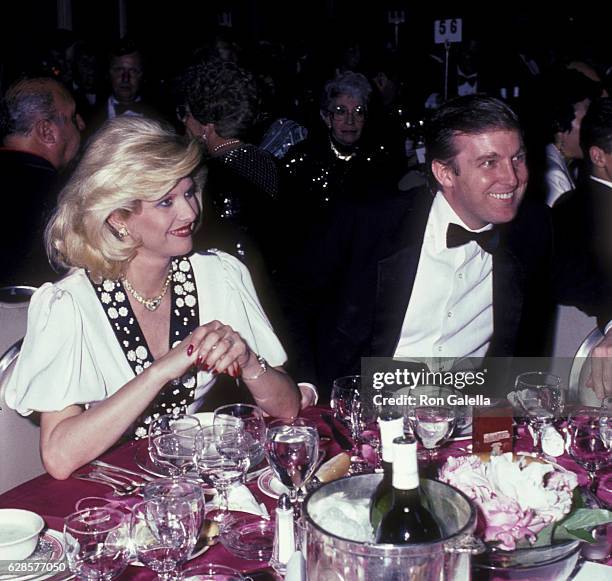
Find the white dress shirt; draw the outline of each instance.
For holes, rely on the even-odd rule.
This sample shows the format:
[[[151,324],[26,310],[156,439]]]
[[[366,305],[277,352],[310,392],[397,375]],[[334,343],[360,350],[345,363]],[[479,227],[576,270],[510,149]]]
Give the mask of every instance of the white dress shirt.
[[[469,230],[477,232],[492,229],[492,224],[478,230],[469,229],[454,211],[440,191],[434,199],[427,223],[416,276],[411,296],[402,327],[401,335],[393,357],[418,358],[443,358],[482,357],[487,350],[493,331],[492,280],[492,256],[486,252],[474,240],[455,248],[446,248],[446,234],[449,223],[455,223]]]
[[[545,175],[546,197],[546,202],[551,208],[560,196],[569,191],[575,188],[574,180],[560,151],[554,144],[551,143],[546,146],[545,152],[546,158],[546,171]]]

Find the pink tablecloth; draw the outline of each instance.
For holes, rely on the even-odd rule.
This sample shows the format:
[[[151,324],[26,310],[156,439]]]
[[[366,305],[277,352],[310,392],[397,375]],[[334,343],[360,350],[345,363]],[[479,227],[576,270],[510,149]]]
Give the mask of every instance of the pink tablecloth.
[[[43,516],[50,528],[62,530],[64,517],[73,511],[77,500],[87,496],[99,496],[111,498],[109,487],[70,478],[64,481],[58,481],[47,475],[42,475],[0,495],[0,508],[19,508],[33,511]],[[197,559],[203,562],[221,563],[243,571],[250,571],[267,568],[267,564],[239,559],[228,552],[222,545],[217,544]],[[143,443],[130,442],[107,453],[100,458],[110,463],[133,469],[137,468],[134,461],[135,448]],[[324,438],[328,458],[336,454],[342,450],[333,439],[330,428],[321,419],[321,413],[329,413],[328,409],[316,407],[305,411],[305,416],[317,421],[320,433]],[[121,579],[143,581],[155,578],[154,574],[146,568],[130,566]],[[578,473],[581,484],[586,483],[586,473],[569,458],[559,459],[560,464],[569,469]],[[264,501],[270,510],[274,509],[275,501],[265,496],[258,490],[256,483],[251,483],[251,488],[259,501]],[[529,439],[524,435],[517,441],[516,450],[528,449]],[[448,450],[452,453],[453,448],[465,447],[468,442],[462,441],[451,444]],[[600,497],[612,504],[612,494],[601,493]],[[612,474],[608,468],[608,475],[602,476],[612,479]]]

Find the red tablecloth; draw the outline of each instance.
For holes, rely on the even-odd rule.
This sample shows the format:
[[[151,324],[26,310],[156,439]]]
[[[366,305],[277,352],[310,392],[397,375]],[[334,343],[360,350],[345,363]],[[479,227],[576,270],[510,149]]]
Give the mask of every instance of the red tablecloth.
[[[76,502],[86,496],[112,497],[110,489],[106,486],[71,478],[64,481],[56,480],[45,474],[18,486],[0,496],[0,508],[19,508],[33,511],[41,515],[46,521],[49,527],[58,530],[63,529],[63,517],[74,511]],[[250,571],[267,568],[267,564],[239,559],[228,552],[220,543],[196,559],[204,562],[221,563],[243,571]],[[131,442],[104,454],[100,459],[126,468],[137,469],[134,459],[136,447],[144,442]],[[329,409],[317,407],[306,410],[303,415],[318,422],[320,434],[325,437],[326,457],[331,457],[341,451],[340,447],[333,439],[330,428],[321,419],[321,413],[328,413]],[[156,578],[148,568],[129,566],[121,579],[143,581]],[[565,457],[558,460],[561,465],[577,473],[581,484],[585,484],[587,480],[586,473],[569,458]],[[275,501],[261,493],[254,481],[250,487],[258,499],[266,504],[269,510],[274,510]],[[522,434],[515,446],[515,450],[528,450],[530,445],[528,434]],[[446,446],[445,453],[452,453],[455,448],[465,447],[469,442],[461,441]],[[600,497],[612,504],[612,494],[601,493]],[[612,470],[608,468],[608,477],[612,479]]]

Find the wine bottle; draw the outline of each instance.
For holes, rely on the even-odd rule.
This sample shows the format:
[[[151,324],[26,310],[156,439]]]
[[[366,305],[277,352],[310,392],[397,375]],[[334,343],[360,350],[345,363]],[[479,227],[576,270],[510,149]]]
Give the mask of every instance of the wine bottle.
[[[417,458],[416,441],[409,437],[400,437],[393,440],[393,474],[392,478],[393,492],[393,498],[391,508],[383,517],[376,532],[376,543],[400,544],[429,542],[441,539],[440,529],[432,513],[423,505],[420,491]]]
[[[378,485],[371,497],[370,506],[370,520],[373,530],[376,531],[382,517],[391,508],[392,494],[392,468],[393,440],[403,435],[404,423],[403,417],[395,418],[382,418],[378,417],[378,422],[380,429],[382,456],[383,478]]]

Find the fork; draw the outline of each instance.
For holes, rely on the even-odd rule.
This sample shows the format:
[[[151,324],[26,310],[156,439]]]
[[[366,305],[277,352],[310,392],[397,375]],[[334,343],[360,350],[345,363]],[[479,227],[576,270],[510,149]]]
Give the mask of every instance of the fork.
[[[137,492],[145,484],[141,483],[136,483],[123,481],[97,469],[90,471],[90,475],[108,482],[113,484],[124,489],[127,494],[132,494]]]
[[[101,468],[105,468],[118,473],[125,474],[147,481],[151,481],[155,480],[155,477],[144,473],[135,471],[119,466],[114,465],[100,460],[95,460],[91,462],[91,465]]]
[[[94,474],[94,475],[98,474],[114,480],[117,483],[126,486],[130,486],[136,489],[141,487],[145,485],[151,481],[133,479],[129,475],[114,471],[104,467],[98,466],[90,472]]]
[[[126,496],[133,493],[127,491],[124,487],[115,484],[98,476],[94,476],[89,474],[73,474],[72,476],[77,479],[106,485],[113,489],[114,495],[119,497]]]

